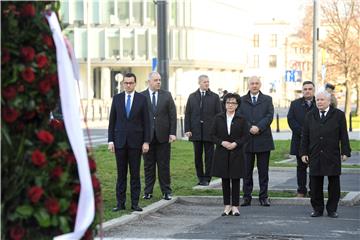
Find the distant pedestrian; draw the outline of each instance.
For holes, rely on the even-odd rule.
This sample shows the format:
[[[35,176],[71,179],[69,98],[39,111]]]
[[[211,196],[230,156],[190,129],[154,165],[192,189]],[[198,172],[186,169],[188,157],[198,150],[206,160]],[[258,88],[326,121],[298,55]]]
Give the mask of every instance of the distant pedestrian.
[[[170,184],[170,152],[171,148],[170,144],[176,140],[176,127],[177,121],[176,116],[176,109],[174,101],[170,92],[165,90],[160,89],[161,85],[161,75],[157,72],[150,72],[148,79],[148,89],[147,89],[141,93],[147,98],[150,122],[150,145],[149,152],[143,155],[144,161],[144,172],[145,178],[144,199],[151,199],[156,178],[156,166],[158,173],[158,178],[161,191],[163,195],[163,199],[168,200],[172,200],[172,190]]]
[[[135,211],[142,211],[138,204],[141,189],[140,172],[141,153],[148,153],[150,138],[150,125],[147,100],[145,96],[135,91],[136,81],[136,76],[132,73],[127,73],[122,81],[125,91],[121,93],[117,94],[113,97],[109,119],[108,136],[108,148],[111,152],[115,152],[117,169],[117,176],[116,191],[117,205],[111,211],[125,210],[127,178],[128,168],[130,171],[131,205],[131,209]]]
[[[316,106],[315,99],[314,95],[315,89],[313,82],[309,81],[305,81],[302,85],[302,90],[303,96],[291,102],[289,110],[287,116],[287,120],[292,132],[290,155],[295,155],[297,160],[297,197],[304,197],[308,194],[307,187],[307,170],[308,164],[302,162],[299,152],[300,145],[301,139],[301,133],[306,113],[317,107]]]
[[[269,175],[268,177],[269,165],[270,151],[274,149],[274,144],[270,126],[273,120],[274,108],[271,97],[262,93],[260,90],[261,86],[261,82],[258,76],[253,76],[249,79],[248,84],[249,92],[241,98],[241,105],[238,112],[240,115],[244,116],[250,126],[250,137],[245,149],[246,155],[245,161],[246,173],[243,183],[244,201],[241,206],[247,206],[251,205],[253,185],[253,173],[255,158],[256,156],[259,178],[260,191],[259,194],[259,201],[261,206],[270,206],[270,202],[268,198],[268,189]]]
[[[198,185],[207,186],[211,179],[211,169],[214,150],[214,144],[210,135],[211,127],[216,115],[221,112],[221,105],[219,95],[213,92],[209,88],[209,77],[205,75],[200,75],[198,79],[199,89],[192,93],[190,95],[187,101],[185,112],[185,135],[193,142],[196,173],[198,178]],[[203,153],[205,153],[204,160],[203,159]]]
[[[337,100],[335,96],[335,86],[329,83],[326,83],[325,86],[325,90],[331,94],[331,98],[330,105],[331,106],[334,108],[337,108],[338,102],[337,104]]]
[[[225,106],[225,111],[216,115],[213,127],[212,126],[211,135],[213,140],[216,145],[212,168],[212,176],[221,177],[222,179],[223,200],[225,207],[222,217],[231,214],[235,216],[239,216],[240,178],[244,178],[245,172],[243,146],[246,141],[249,134],[246,120],[242,117],[235,114],[236,109],[240,106],[241,101],[239,95],[237,94],[228,93],[223,99]]]
[[[328,176],[328,200],[326,205],[326,209],[329,217],[338,218],[337,209],[340,196],[340,185],[341,163],[351,156],[351,152],[346,124],[345,114],[340,110],[330,106],[331,96],[327,91],[323,91],[316,94],[316,105],[318,106],[306,115],[302,132],[300,155],[303,162],[309,165],[310,173],[311,195],[311,203],[313,210],[310,217],[318,217],[323,215],[324,207],[324,203],[323,186],[324,176]]]

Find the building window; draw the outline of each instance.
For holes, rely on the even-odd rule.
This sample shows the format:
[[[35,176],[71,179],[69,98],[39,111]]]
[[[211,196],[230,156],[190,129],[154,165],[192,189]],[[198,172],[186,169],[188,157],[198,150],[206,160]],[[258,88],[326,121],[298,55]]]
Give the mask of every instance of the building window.
[[[179,59],[179,54],[180,56],[179,50],[180,52],[179,41],[179,31],[175,30],[174,29],[171,33],[169,41],[170,45],[170,53],[171,59]]]
[[[269,58],[269,67],[272,68],[276,68],[277,66],[277,56],[275,55],[270,55]]]
[[[146,4],[147,4],[146,9],[146,20],[145,24],[154,26],[155,24],[155,5],[153,1],[151,0],[152,1],[147,1]]]
[[[69,2],[67,1],[61,1],[60,16],[60,20],[64,23],[69,23]]]
[[[105,2],[104,4],[103,19],[103,23],[109,23],[113,24],[117,21],[115,21],[115,12],[114,1],[103,1]]]
[[[253,55],[253,62],[252,67],[255,68],[259,68],[259,55]]]
[[[94,98],[99,99],[101,99],[101,68],[94,68],[93,73],[93,86],[94,94]]]
[[[96,24],[100,24],[100,16],[99,11],[100,7],[99,4],[99,0],[93,0],[92,3],[92,23]]]
[[[152,57],[157,57],[157,34],[155,33],[151,33],[151,51]]]
[[[124,0],[118,0],[117,4],[118,12],[118,16],[120,24],[129,24],[129,2]]]
[[[112,58],[113,59],[119,59],[120,57],[119,31],[118,30],[116,31],[112,31],[107,33],[108,52],[108,57]]]
[[[142,59],[146,59],[147,47],[146,36],[145,31],[137,34],[137,51],[138,57]]]
[[[277,34],[271,34],[270,45],[271,48],[276,48],[277,46]]]
[[[84,5],[83,1],[76,1],[75,4],[75,15],[74,20],[79,22],[79,23],[83,24],[84,16]]]
[[[172,1],[171,2],[171,10],[170,15],[171,13],[170,20],[170,25],[172,26],[176,26],[177,24],[177,17],[178,13],[177,6],[177,2],[178,1],[174,0]]]
[[[132,23],[135,24],[140,24],[138,25],[142,24],[143,14],[142,2],[140,1],[133,1],[133,16]]]
[[[130,59],[134,59],[134,32],[132,31],[124,31],[124,34],[122,35],[123,51],[123,57],[126,58]]]
[[[253,47],[255,48],[259,48],[259,34],[254,34],[253,37]]]

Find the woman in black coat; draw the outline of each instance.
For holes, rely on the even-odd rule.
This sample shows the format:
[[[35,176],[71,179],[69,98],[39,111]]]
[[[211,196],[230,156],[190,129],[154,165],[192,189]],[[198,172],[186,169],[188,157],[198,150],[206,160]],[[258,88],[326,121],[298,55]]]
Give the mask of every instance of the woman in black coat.
[[[351,156],[351,152],[346,124],[345,114],[340,110],[330,106],[331,96],[328,92],[324,91],[316,94],[316,102],[317,108],[313,110],[306,115],[302,132],[300,155],[303,162],[309,164],[311,191],[311,203],[313,208],[312,217],[318,217],[323,215],[324,208],[323,185],[324,176],[328,176],[328,200],[326,206],[328,216],[334,218],[338,217],[337,208],[340,197],[340,187],[341,161],[344,161]]]
[[[243,154],[243,146],[246,141],[249,132],[246,120],[242,117],[235,115],[236,110],[240,105],[240,96],[237,94],[228,93],[223,99],[226,111],[215,116],[215,118],[211,133],[212,138],[216,146],[212,168],[212,176],[221,177],[222,181],[223,199],[225,207],[224,211],[222,215],[223,216],[231,214],[235,216],[239,216],[240,178],[244,177],[245,173]],[[230,192],[232,200],[230,204]],[[232,190],[230,186],[230,181],[231,181]]]

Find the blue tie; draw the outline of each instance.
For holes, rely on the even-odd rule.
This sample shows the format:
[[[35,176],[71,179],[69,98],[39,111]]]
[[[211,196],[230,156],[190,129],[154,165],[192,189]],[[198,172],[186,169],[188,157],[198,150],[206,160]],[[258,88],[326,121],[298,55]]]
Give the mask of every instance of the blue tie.
[[[155,97],[156,92],[153,92],[152,95],[152,104],[154,112],[156,111],[156,95]]]
[[[131,105],[131,95],[129,95],[127,96],[126,107],[126,112],[127,118],[129,118]]]
[[[254,96],[253,95],[252,100],[253,104],[256,104],[256,97]]]

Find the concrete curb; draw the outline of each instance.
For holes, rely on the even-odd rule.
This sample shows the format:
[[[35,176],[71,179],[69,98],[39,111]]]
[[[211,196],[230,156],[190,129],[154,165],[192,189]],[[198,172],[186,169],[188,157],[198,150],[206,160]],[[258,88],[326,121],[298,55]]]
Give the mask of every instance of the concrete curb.
[[[144,208],[142,212],[133,212],[129,215],[122,216],[103,223],[102,229],[105,231],[113,227],[123,225],[128,223],[142,218],[165,207],[177,202],[187,203],[194,204],[210,204],[219,205],[223,204],[222,196],[178,196],[169,201],[161,200],[150,205]],[[270,199],[272,205],[299,205],[301,206],[310,205],[310,198],[279,198],[275,197]],[[349,192],[344,198],[340,200],[339,205],[344,206],[353,206],[360,203],[360,192]],[[258,205],[258,201],[257,197],[254,197],[252,202],[254,206]]]

